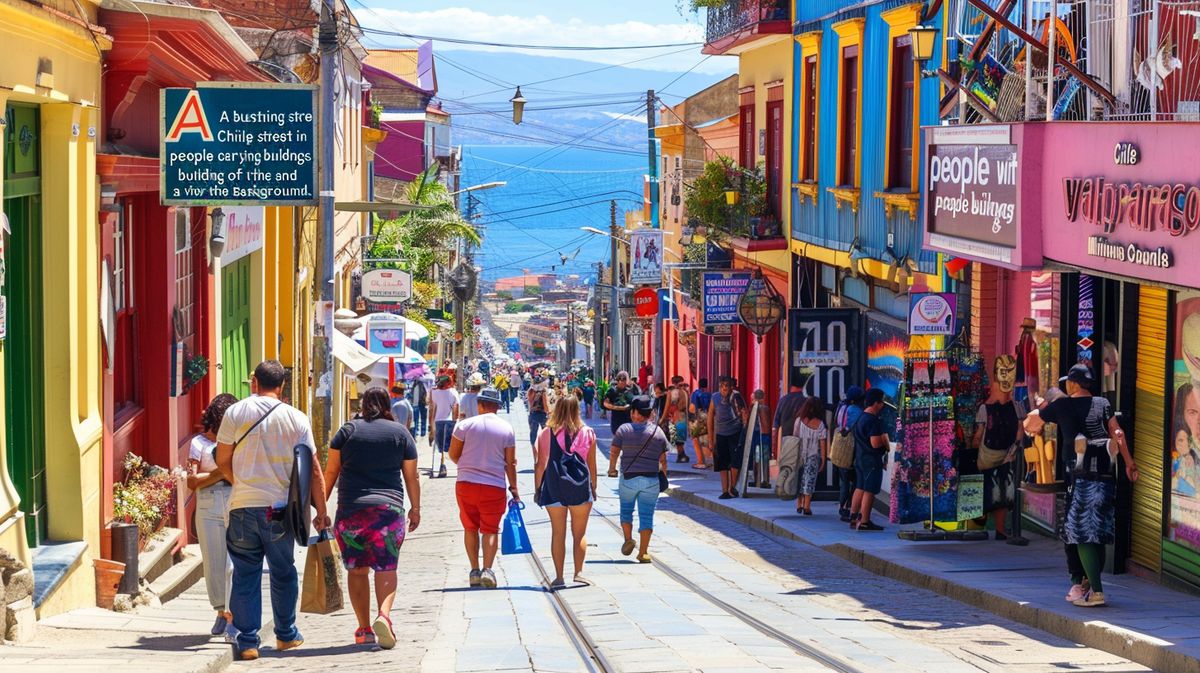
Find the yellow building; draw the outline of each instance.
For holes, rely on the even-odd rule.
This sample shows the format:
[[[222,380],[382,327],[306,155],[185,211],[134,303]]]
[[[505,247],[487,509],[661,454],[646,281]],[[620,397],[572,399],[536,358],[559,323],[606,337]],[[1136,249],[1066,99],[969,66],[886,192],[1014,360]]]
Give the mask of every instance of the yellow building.
[[[93,561],[100,553],[99,517],[102,440],[100,307],[97,228],[99,195],[95,166],[102,55],[112,43],[95,28],[99,2],[51,0],[39,4],[0,0],[0,41],[6,52],[0,63],[0,102],[5,112],[0,158],[4,169],[0,192],[4,212],[3,253],[4,338],[0,351],[0,546],[33,568],[50,585],[33,596],[40,617],[95,603]]]

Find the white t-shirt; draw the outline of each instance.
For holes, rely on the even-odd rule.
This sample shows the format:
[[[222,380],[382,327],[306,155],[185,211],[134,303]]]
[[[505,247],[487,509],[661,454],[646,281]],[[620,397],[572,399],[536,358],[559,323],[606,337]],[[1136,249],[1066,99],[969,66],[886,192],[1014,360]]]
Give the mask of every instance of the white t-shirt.
[[[431,393],[431,399],[435,407],[435,415],[432,421],[445,421],[454,420],[452,416],[454,405],[459,403],[459,396],[457,392],[454,388],[447,388],[445,389],[434,389]]]
[[[293,447],[303,443],[315,454],[315,444],[308,417],[298,410],[273,398],[254,395],[234,404],[227,410],[217,437],[218,443],[232,444],[240,438],[266,413],[275,405],[283,405],[251,431],[235,449],[232,461],[234,484],[229,505],[229,510],[254,507],[283,506],[286,502],[293,462]]]
[[[192,438],[189,448],[189,460],[196,461],[199,463],[199,472],[203,473],[215,471],[217,468],[214,457],[214,450],[217,443],[201,433]]]

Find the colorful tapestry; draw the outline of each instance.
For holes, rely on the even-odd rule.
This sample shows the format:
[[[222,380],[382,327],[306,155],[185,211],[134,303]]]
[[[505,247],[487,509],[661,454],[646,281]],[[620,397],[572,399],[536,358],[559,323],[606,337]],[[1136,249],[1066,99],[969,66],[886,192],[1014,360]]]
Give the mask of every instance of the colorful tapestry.
[[[928,421],[906,422],[906,442],[898,458],[892,481],[890,510],[892,522],[902,524],[928,521],[930,514],[931,473],[930,428]],[[958,475],[953,459],[955,444],[953,420],[940,420],[933,423],[932,473],[933,477],[934,517],[939,521],[957,521],[957,489]]]
[[[899,407],[900,388],[905,376],[905,358],[907,350],[908,338],[905,329],[875,319],[867,315],[867,356],[866,379],[869,387],[883,390],[890,406],[885,407],[881,420],[891,436],[896,437],[897,419],[896,411]]]

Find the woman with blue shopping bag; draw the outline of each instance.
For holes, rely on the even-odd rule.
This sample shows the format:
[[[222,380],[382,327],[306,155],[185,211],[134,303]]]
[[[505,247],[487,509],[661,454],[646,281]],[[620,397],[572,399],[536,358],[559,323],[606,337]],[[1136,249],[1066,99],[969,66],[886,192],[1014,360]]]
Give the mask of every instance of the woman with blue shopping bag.
[[[591,584],[582,574],[586,551],[586,529],[591,509],[596,496],[596,437],[594,431],[583,422],[577,397],[569,394],[558,401],[551,416],[537,438],[537,462],[535,470],[535,502],[546,509],[551,523],[551,553],[556,573],[550,587],[552,591],[565,587],[564,573],[567,520],[569,514],[573,541],[574,583],[586,585]]]

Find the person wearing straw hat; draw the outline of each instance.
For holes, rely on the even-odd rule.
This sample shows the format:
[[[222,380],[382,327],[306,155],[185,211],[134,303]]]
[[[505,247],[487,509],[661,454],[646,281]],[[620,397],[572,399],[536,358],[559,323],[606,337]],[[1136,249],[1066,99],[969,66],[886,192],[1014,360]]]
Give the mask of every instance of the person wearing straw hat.
[[[479,414],[477,403],[477,399],[480,391],[485,384],[484,377],[480,372],[476,371],[469,376],[465,384],[467,386],[468,392],[462,395],[459,402],[459,420],[469,418]]]

